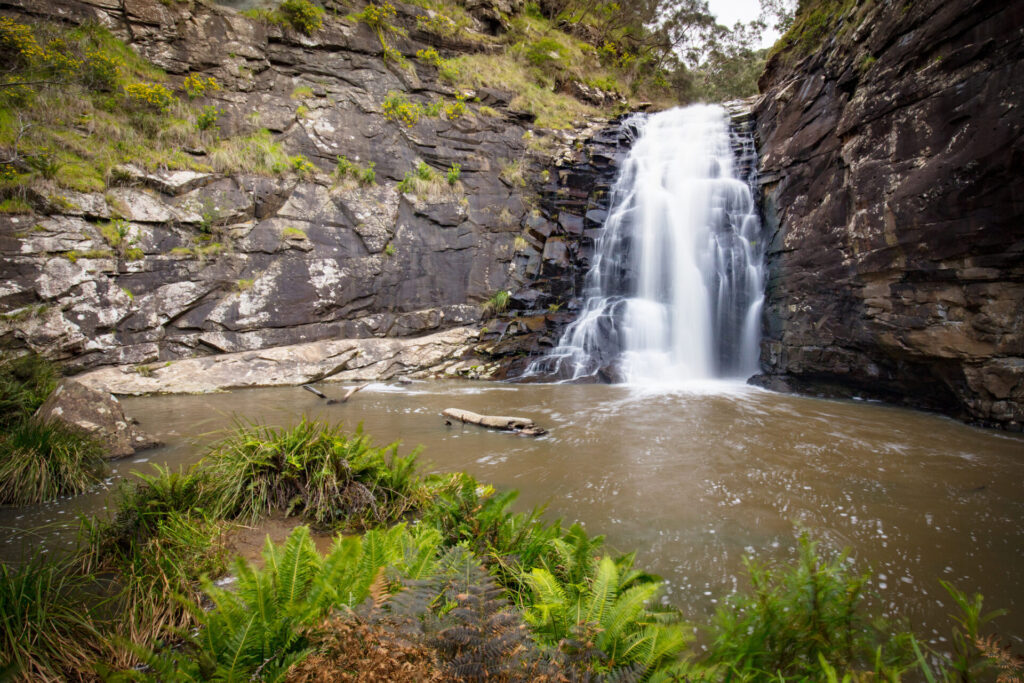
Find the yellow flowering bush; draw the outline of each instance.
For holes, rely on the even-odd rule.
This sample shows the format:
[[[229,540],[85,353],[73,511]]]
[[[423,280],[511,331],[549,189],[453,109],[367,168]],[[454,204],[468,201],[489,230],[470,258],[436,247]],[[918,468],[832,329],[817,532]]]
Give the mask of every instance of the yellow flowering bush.
[[[137,82],[126,85],[123,88],[130,104],[140,108],[156,110],[164,112],[169,110],[175,99],[173,93],[167,88],[161,84]]]
[[[416,52],[416,56],[418,60],[424,63],[432,65],[439,68],[441,64],[441,59],[439,54],[435,48],[430,47],[426,49],[421,49]]]
[[[307,0],[283,0],[278,10],[288,24],[302,33],[310,35],[322,27],[322,20],[323,10]]]
[[[35,38],[30,27],[24,24],[18,23],[7,17],[0,17],[0,54],[4,55],[16,63],[25,64],[33,63],[43,59],[44,51]]]
[[[82,74],[83,82],[88,86],[100,91],[110,91],[115,88],[124,65],[123,60],[95,50],[91,50],[86,53],[86,58]]]
[[[213,92],[219,91],[221,87],[215,77],[204,77],[199,74],[194,73],[189,75],[184,79],[183,88],[189,99],[194,99]]]
[[[409,127],[416,125],[424,113],[422,106],[417,103],[410,102],[403,93],[393,92],[389,92],[383,104],[383,112],[386,118]]]

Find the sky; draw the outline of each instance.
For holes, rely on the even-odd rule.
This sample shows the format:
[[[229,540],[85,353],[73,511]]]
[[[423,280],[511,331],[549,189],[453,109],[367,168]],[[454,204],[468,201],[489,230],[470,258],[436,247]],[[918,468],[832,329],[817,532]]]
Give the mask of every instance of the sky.
[[[736,21],[748,22],[757,18],[761,11],[759,0],[707,0],[711,12],[718,17],[718,23],[730,27],[734,25]],[[762,47],[767,47],[773,44],[780,35],[770,28],[764,34]]]

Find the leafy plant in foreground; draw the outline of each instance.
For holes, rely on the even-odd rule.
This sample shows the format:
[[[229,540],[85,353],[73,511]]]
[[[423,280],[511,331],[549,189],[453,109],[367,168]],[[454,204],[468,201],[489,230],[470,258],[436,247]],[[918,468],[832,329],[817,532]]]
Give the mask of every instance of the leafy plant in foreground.
[[[861,609],[864,587],[869,575],[851,573],[844,553],[831,558],[820,557],[816,544],[804,533],[799,540],[799,558],[795,567],[779,571],[747,561],[752,593],[734,595],[718,610],[710,634],[713,639],[708,662],[724,666],[729,673],[724,680],[826,680],[827,670],[822,663],[841,672],[873,669],[878,673],[898,677],[900,670],[911,662],[908,635],[891,634],[881,625],[871,623]]]
[[[583,586],[566,585],[545,568],[534,568],[529,575],[532,597],[523,614],[541,642],[571,648],[590,661],[590,665],[598,670],[612,670],[625,667],[642,675],[648,675],[672,663],[684,652],[689,640],[674,610],[652,608],[652,603],[661,589],[661,582],[632,567],[633,555],[616,560],[605,555],[597,564],[596,571]]]
[[[71,671],[85,671],[96,656],[102,639],[81,599],[86,579],[72,571],[67,562],[55,562],[37,555],[18,568],[0,562],[0,680],[63,681]]]
[[[226,525],[210,518],[202,506],[204,489],[209,480],[199,471],[176,472],[157,466],[155,475],[138,475],[141,481],[123,486],[116,499],[114,516],[110,520],[82,519],[82,542],[78,561],[87,571],[112,572],[117,592],[111,600],[115,631],[132,643],[148,642],[191,623],[191,614],[180,602],[199,598],[199,580],[203,575],[216,576],[224,571],[227,559],[222,540]]]
[[[147,663],[156,671],[156,680],[282,680],[290,667],[310,653],[308,631],[333,608],[358,605],[376,591],[387,591],[386,568],[393,567],[398,576],[421,578],[433,569],[439,537],[435,531],[421,530],[411,533],[401,524],[390,529],[369,531],[364,537],[338,537],[326,558],[317,553],[307,527],[297,527],[281,547],[267,541],[262,570],[239,558],[234,567],[237,583],[229,590],[204,581],[204,590],[215,606],[209,612],[193,606],[198,632],[187,636],[185,648],[148,656]]]

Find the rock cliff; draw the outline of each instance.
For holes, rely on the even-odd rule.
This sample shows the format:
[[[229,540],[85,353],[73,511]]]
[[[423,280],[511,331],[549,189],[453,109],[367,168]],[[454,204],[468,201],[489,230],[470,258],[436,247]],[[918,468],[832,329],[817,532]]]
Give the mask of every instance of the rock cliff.
[[[806,4],[804,20],[791,34],[791,45],[771,58],[760,83],[763,94],[756,106],[770,275],[765,309],[761,383],[769,387],[845,395],[856,394],[933,409],[973,422],[1018,430],[1024,426],[1024,44],[1024,2],[997,0],[923,0],[906,3],[824,1]],[[822,29],[821,18],[831,12],[834,19]]]
[[[31,215],[0,215],[0,256],[4,279],[0,295],[0,342],[7,347],[31,347],[79,369],[115,364],[161,364],[178,359],[335,339],[420,336],[482,322],[481,305],[497,292],[526,290],[512,305],[542,313],[571,287],[573,275],[565,235],[583,236],[586,206],[578,177],[565,170],[586,154],[583,143],[602,123],[582,121],[573,131],[533,130],[531,115],[510,105],[515,93],[483,88],[471,93],[465,115],[423,119],[411,127],[386,118],[383,104],[393,92],[425,106],[433,98],[452,102],[457,93],[439,81],[436,67],[415,58],[431,38],[418,29],[426,11],[400,4],[390,47],[406,57],[404,66],[383,57],[384,43],[369,26],[333,15],[313,36],[247,17],[229,8],[207,3],[86,0],[2,0],[0,9],[23,19],[103,25],[178,83],[189,73],[214,78],[223,88],[203,100],[223,112],[218,121],[223,136],[243,134],[256,123],[289,153],[313,163],[304,173],[263,174],[144,170],[129,164],[116,167],[106,192],[83,193],[59,189],[35,196]],[[530,330],[504,322],[500,331],[483,332],[487,353],[465,367],[522,354],[529,345],[495,348],[499,333]],[[375,163],[376,183],[366,186],[330,174],[341,155],[365,168]],[[423,161],[438,178],[420,192],[399,185]],[[484,41],[447,45],[448,52],[488,49]],[[499,28],[488,23],[487,3],[481,1],[480,31]],[[446,169],[461,167],[457,183],[443,182]],[[473,352],[463,334],[456,355]],[[185,150],[202,162],[208,149]],[[120,233],[112,243],[111,224]]]

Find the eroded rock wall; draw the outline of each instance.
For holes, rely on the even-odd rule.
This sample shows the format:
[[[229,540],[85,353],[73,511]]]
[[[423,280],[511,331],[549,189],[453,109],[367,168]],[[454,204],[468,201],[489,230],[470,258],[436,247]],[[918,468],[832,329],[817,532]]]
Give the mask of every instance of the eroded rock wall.
[[[397,20],[409,35],[392,37],[393,46],[409,58],[409,69],[383,60],[380,41],[368,27],[331,16],[313,37],[250,19],[228,8],[205,3],[163,3],[158,0],[1,1],[0,9],[16,16],[75,23],[98,21],[168,73],[173,84],[192,72],[215,77],[223,87],[210,102],[225,112],[218,123],[226,137],[251,129],[254,118],[291,154],[304,154],[318,169],[304,176],[223,175],[189,172],[147,173],[131,167],[118,169],[114,184],[106,193],[85,194],[57,191],[35,198],[35,215],[0,217],[0,313],[0,345],[33,348],[77,368],[126,363],[148,364],[216,353],[239,352],[326,339],[417,336],[481,321],[481,304],[500,290],[516,292],[557,271],[570,277],[557,207],[539,206],[539,186],[560,184],[558,169],[542,174],[556,156],[578,157],[576,139],[590,135],[598,123],[571,132],[530,131],[531,116],[509,108],[514,94],[481,88],[468,116],[450,120],[427,117],[411,128],[385,118],[382,105],[391,90],[423,103],[457,94],[438,80],[436,68],[414,60],[428,37],[416,31],[416,7],[401,5]],[[421,159],[441,174],[456,163],[461,166],[460,184],[425,198],[399,192],[398,183]],[[340,182],[329,174],[338,156],[376,166],[377,184],[369,188]],[[100,228],[116,217],[134,256],[110,247]],[[472,46],[451,44],[449,55]],[[551,294],[558,290],[542,283],[539,290]],[[187,150],[202,162],[204,150]]]
[[[818,52],[801,59],[794,51],[773,57],[761,81],[762,96],[756,107],[761,158],[762,197],[770,239],[761,382],[768,386],[843,395],[859,394],[938,410],[972,422],[1018,430],[1024,425],[1024,11],[1021,0],[919,0],[907,3],[861,2],[828,32]]]

